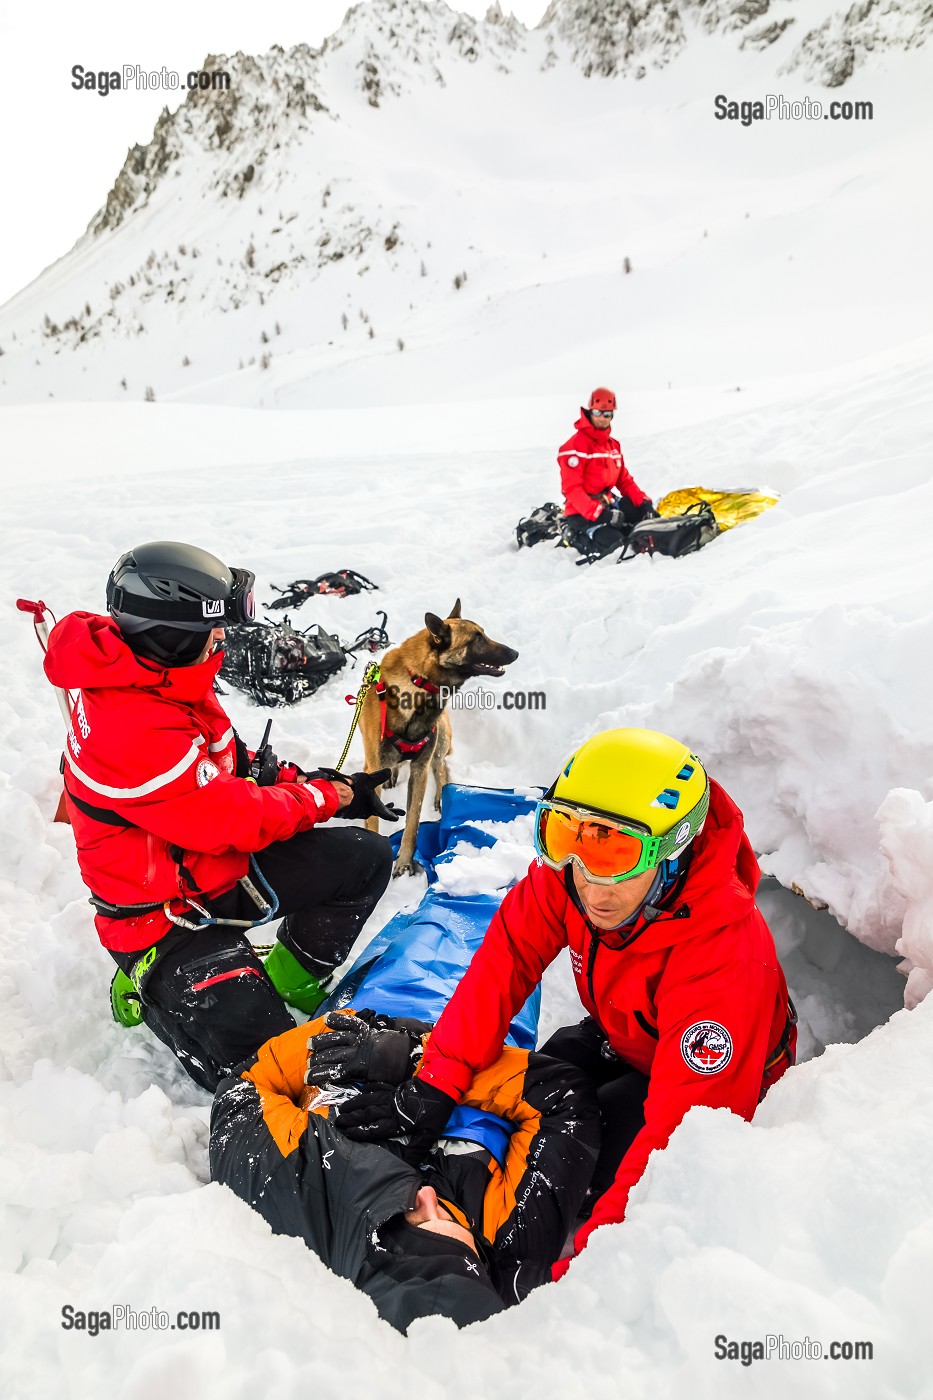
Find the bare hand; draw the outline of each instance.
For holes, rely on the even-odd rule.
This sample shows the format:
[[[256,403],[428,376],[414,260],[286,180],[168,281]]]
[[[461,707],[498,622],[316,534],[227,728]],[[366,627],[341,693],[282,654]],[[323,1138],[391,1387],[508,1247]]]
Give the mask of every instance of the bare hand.
[[[339,800],[338,811],[346,807],[353,801],[354,797],[353,789],[347,782],[340,780],[332,780],[332,785],[338,793]]]

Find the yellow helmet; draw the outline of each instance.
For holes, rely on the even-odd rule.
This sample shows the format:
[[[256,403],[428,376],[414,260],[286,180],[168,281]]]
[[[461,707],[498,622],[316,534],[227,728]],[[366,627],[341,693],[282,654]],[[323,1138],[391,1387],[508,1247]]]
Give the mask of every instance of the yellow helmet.
[[[639,824],[654,838],[676,833],[680,850],[700,832],[708,809],[709,793],[708,778],[701,762],[683,743],[657,731],[639,728],[619,728],[604,731],[587,740],[565,763],[548,797],[589,811]]]

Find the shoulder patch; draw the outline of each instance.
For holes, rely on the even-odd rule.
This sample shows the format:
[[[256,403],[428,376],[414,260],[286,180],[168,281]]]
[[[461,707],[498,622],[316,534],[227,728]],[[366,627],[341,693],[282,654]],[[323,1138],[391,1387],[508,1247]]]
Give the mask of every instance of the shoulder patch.
[[[715,1074],[725,1069],[731,1060],[733,1052],[733,1044],[729,1032],[719,1023],[712,1021],[701,1021],[690,1026],[683,1034],[681,1040],[681,1054],[688,1067],[703,1075]]]
[[[572,453],[567,459],[569,467],[577,467],[580,460],[578,456]]]
[[[205,786],[211,781],[219,775],[219,769],[210,759],[203,759],[198,764],[196,774],[196,782],[199,787]]]

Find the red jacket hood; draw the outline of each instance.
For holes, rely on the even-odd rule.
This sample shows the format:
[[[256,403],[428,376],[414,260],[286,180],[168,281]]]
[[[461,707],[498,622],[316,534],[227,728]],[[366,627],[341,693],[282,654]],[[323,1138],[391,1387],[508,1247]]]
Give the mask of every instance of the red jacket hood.
[[[595,447],[606,448],[611,444],[618,446],[616,440],[611,437],[611,426],[604,428],[597,428],[587,417],[585,412],[581,407],[581,415],[574,425],[576,430],[588,437]]]
[[[44,666],[46,674],[53,685],[68,689],[138,688],[190,703],[203,697],[211,688],[222,663],[222,654],[218,654],[197,665],[170,668],[142,660],[130,649],[111,617],[82,612],[74,612],[64,617],[51,631]]]
[[[738,921],[752,912],[760,874],[758,862],[745,832],[741,811],[718,783],[711,779],[709,812],[702,833],[696,838],[694,852],[685,883],[670,912],[663,914],[640,934],[636,946],[643,951],[667,947]],[[678,913],[683,907],[689,911],[689,917]]]

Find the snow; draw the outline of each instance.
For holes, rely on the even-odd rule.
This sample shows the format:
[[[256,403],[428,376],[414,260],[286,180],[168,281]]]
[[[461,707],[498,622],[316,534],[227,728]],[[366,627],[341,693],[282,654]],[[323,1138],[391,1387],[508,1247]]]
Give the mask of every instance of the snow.
[[[37,470],[7,487],[7,546],[1,566],[5,595],[41,595],[59,611],[101,604],[105,572],[131,538],[189,537],[257,570],[261,599],[272,600],[270,584],[349,564],[379,582],[379,594],[309,601],[295,617],[353,636],[384,606],[396,641],[462,596],[466,613],[521,652],[504,685],[546,690],[545,713],[461,709],[455,716],[454,778],[503,785],[545,782],[573,744],[602,724],[647,723],[684,735],[741,804],[764,867],[821,901],[873,952],[792,894],[762,893],[801,1014],[803,1063],[774,1090],[750,1126],[722,1113],[693,1112],[644,1179],[627,1223],[598,1237],[562,1283],[463,1338],[441,1319],[420,1323],[404,1345],[362,1300],[293,1241],[272,1239],[247,1209],[206,1184],[207,1102],[146,1031],[124,1032],[108,1019],[109,958],[98,948],[66,827],[53,825],[61,725],[27,618],[10,610],[0,626],[9,666],[0,732],[3,929],[4,1312],[8,1393],[47,1395],[61,1367],[79,1362],[87,1391],[119,1376],[124,1394],[149,1395],[169,1384],[204,1398],[227,1388],[342,1376],[350,1345],[357,1379],[390,1394],[437,1388],[437,1348],[446,1354],[446,1395],[503,1386],[518,1354],[531,1393],[584,1384],[598,1394],[730,1387],[729,1363],[712,1362],[714,1335],[873,1339],[878,1360],[845,1370],[845,1394],[868,1395],[877,1374],[902,1395],[918,1348],[907,1322],[929,1258],[933,1139],[927,1074],[933,1002],[894,1015],[903,984],[888,956],[896,951],[914,965],[912,1001],[930,974],[930,788],[933,759],[926,723],[930,645],[923,507],[931,491],[923,450],[932,429],[927,361],[917,354],[848,383],[697,425],[625,439],[639,476],[656,494],[694,477],[708,484],[766,483],[782,493],[778,507],[689,559],[576,568],[572,556],[548,546],[517,552],[510,539],[514,519],[555,487],[547,456],[536,450],[428,454],[406,448],[403,423],[390,451],[362,458],[334,435],[327,458],[288,460],[275,416],[265,446],[246,431],[230,466],[219,465],[243,415],[205,408],[149,405],[140,461],[119,471],[112,406],[4,410],[5,421],[34,415]],[[124,1299],[135,1307],[218,1308],[223,1330],[195,1339],[140,1332],[95,1339],[57,1331],[61,1304],[103,1308]],[[331,761],[346,733],[358,666],[297,708],[273,712],[273,743],[300,761]],[[531,833],[519,820],[492,851],[459,852],[440,872],[452,892],[500,888],[526,867]],[[577,1016],[569,971],[562,959],[547,973],[542,1034]],[[393,883],[371,927],[421,896],[419,879]],[[226,701],[239,730],[255,739],[265,715],[235,692]],[[76,414],[99,452],[68,473]],[[883,509],[897,512],[896,567],[889,548],[872,548]],[[382,489],[387,478],[418,481],[420,510]],[[757,1375],[766,1395],[799,1363],[772,1362]],[[843,1393],[835,1366],[806,1382],[814,1395]],[[190,446],[153,471],[149,453],[173,438]],[[302,1346],[311,1318],[315,1336],[341,1335],[341,1346]],[[359,438],[373,452],[382,409]],[[36,1326],[55,1338],[36,1353]]]
[[[516,156],[501,149],[501,180],[483,185],[497,114],[472,111],[462,143],[469,72],[381,114],[361,137],[365,114],[346,106],[357,208],[375,212],[364,174],[412,190],[411,230],[445,243],[452,271],[475,241],[468,284],[454,295],[438,273],[399,356],[354,327],[352,343],[331,346],[305,313],[314,304],[335,318],[347,295],[343,279],[285,286],[282,305],[295,313],[265,381],[235,363],[276,309],[191,315],[183,332],[203,335],[206,360],[190,393],[180,383],[178,325],[163,317],[143,358],[128,340],[0,366],[5,477],[0,633],[6,665],[0,708],[0,1383],[8,1396],[219,1397],[364,1391],[382,1395],[588,1397],[776,1396],[932,1397],[926,1343],[933,1240],[933,746],[929,720],[933,647],[927,523],[933,506],[933,344],[926,329],[928,186],[916,176],[929,132],[914,53],[870,70],[880,118],[868,135],[834,130],[720,131],[709,115],[710,73],[690,43],[676,64],[621,89],[554,68],[542,98],[516,55]],[[369,1301],[207,1179],[208,1100],[146,1030],[124,1031],[109,1019],[110,960],[97,943],[68,828],[54,824],[62,727],[19,596],[41,597],[57,611],[102,607],[106,572],[129,544],[160,537],[188,539],[256,571],[261,600],[291,579],[349,565],[379,583],[378,594],[310,600],[292,619],[355,637],[384,606],[394,643],[454,603],[521,654],[496,688],[545,690],[545,711],[460,709],[454,716],[454,780],[520,788],[547,782],[578,741],[605,725],[650,724],[688,741],[741,806],[767,878],[760,894],[801,1016],[801,1057],[747,1124],[724,1111],[693,1110],[636,1187],[626,1223],[600,1231],[562,1282],[463,1334],[443,1319],[420,1320],[406,1341],[379,1321]],[[515,550],[514,522],[558,490],[553,456],[592,377],[623,391],[617,427],[634,477],[656,498],[678,485],[769,487],[779,505],[689,558],[579,567],[564,549]],[[178,212],[167,198],[90,250],[83,246],[4,310],[4,327],[35,325],[54,293],[67,310],[160,236],[178,241]],[[361,662],[298,707],[272,713],[275,749],[307,765],[332,762],[344,742]],[[219,1332],[62,1332],[63,1304],[220,1311]],[[500,890],[528,864],[531,831],[519,820],[487,851],[460,850],[439,871],[453,893]],[[753,1341],[774,1333],[793,1341],[873,1341],[873,1362],[717,1361],[714,1337]],[[618,120],[620,165],[603,188],[570,156],[610,113]],[[542,1035],[580,1015],[564,957],[545,974]],[[773,59],[713,38],[736,92],[773,77]],[[230,256],[248,229],[200,199],[188,214]],[[387,338],[410,303],[409,271],[379,273]],[[424,879],[393,881],[366,932],[421,898]],[[241,734],[255,742],[267,715],[235,691],[225,701]],[[647,279],[629,278],[600,316],[609,268],[628,249]],[[168,387],[155,404],[139,402],[144,373],[163,367]],[[125,356],[136,401],[113,403]],[[478,172],[464,204],[452,203],[468,159]],[[395,167],[371,159],[396,141]],[[584,200],[583,232],[564,214]]]

